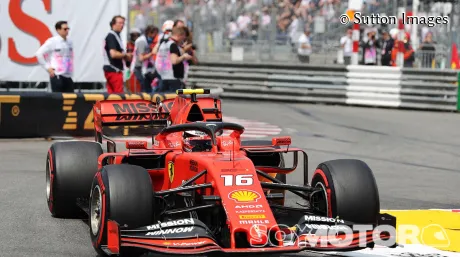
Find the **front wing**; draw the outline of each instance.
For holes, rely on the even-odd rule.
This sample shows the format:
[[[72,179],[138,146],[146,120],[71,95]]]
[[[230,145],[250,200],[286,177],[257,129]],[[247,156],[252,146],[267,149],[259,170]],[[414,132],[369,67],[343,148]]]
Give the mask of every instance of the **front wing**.
[[[306,250],[323,251],[348,251],[368,247],[372,247],[382,241],[378,241],[374,239],[382,240],[386,242],[395,242],[394,235],[376,229],[374,224],[371,229],[366,230],[340,229],[341,225],[351,229],[354,224],[347,222],[337,225],[332,225],[325,222],[311,222],[302,217],[297,225],[288,229],[283,235],[283,241],[277,245],[270,244],[263,246],[258,245],[251,248],[224,248],[218,243],[219,239],[214,237],[207,227],[201,221],[191,218],[170,221],[130,230],[122,230],[115,221],[109,220],[107,224],[107,245],[101,248],[109,255],[119,254],[122,247],[131,247],[142,248],[153,252],[171,254],[203,254],[212,252],[233,253],[257,253],[276,252],[280,253],[299,252]],[[384,225],[396,226],[395,217],[385,214],[379,218],[384,221]],[[340,233],[331,233],[331,229],[339,229]]]

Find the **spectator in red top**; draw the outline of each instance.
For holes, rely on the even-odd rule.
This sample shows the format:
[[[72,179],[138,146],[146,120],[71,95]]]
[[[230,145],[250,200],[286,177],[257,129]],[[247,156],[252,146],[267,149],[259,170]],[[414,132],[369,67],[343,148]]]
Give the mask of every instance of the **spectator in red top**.
[[[410,44],[410,34],[406,31],[405,36],[403,43],[404,45],[404,67],[413,67],[413,64],[415,60],[414,53],[414,51]],[[397,66],[397,62],[396,62],[399,45],[399,40],[395,40],[394,45],[394,49],[392,52],[392,58],[393,66]]]

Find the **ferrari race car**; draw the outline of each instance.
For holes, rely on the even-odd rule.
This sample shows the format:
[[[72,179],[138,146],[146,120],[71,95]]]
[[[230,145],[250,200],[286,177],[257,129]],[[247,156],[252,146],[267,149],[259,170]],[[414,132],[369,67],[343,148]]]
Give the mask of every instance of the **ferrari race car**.
[[[317,166],[309,183],[308,156],[302,149],[291,147],[291,137],[276,137],[269,141],[241,141],[245,128],[241,125],[222,121],[220,100],[198,94],[210,92],[209,90],[179,90],[176,99],[153,102],[140,100],[100,101],[93,106],[96,141],[69,141],[53,143],[48,152],[46,170],[46,187],[48,208],[54,217],[69,218],[88,218],[92,246],[102,256],[118,255],[125,256],[138,256],[147,252],[172,254],[249,253],[282,253],[309,250],[351,251],[373,246],[383,242],[395,242],[394,234],[379,229],[380,225],[396,226],[396,217],[380,213],[378,189],[371,169],[362,161],[341,159],[324,162]],[[152,142],[131,140],[125,142],[125,150],[119,151],[115,141],[104,134],[104,126],[143,126],[159,129],[159,133],[152,133]],[[281,175],[295,174],[297,169],[302,169],[300,185],[287,184]],[[300,199],[296,206],[289,206],[285,198],[289,192]],[[292,165],[286,165],[288,156],[292,156]],[[357,229],[355,225],[367,225],[366,229]],[[107,140],[107,148],[103,151],[103,139]]]

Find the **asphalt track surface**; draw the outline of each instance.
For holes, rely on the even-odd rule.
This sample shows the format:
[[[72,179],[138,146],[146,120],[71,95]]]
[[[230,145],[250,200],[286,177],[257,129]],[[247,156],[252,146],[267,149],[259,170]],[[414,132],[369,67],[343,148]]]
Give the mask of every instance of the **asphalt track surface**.
[[[364,160],[373,170],[379,187],[382,209],[406,209],[459,208],[460,164],[460,116],[452,113],[424,112],[352,107],[258,102],[249,103],[224,99],[223,104],[224,115],[267,122],[283,128],[282,134],[291,135],[295,145],[306,150],[310,158],[309,170],[312,171],[322,161],[341,158],[352,158]],[[51,218],[46,205],[45,194],[45,161],[47,150],[52,142],[39,139],[29,140],[0,140],[0,256],[28,257],[97,256],[91,246],[88,226],[82,220],[63,220]],[[288,182],[301,181],[301,173],[296,173],[288,177]],[[319,254],[307,254],[315,257]]]

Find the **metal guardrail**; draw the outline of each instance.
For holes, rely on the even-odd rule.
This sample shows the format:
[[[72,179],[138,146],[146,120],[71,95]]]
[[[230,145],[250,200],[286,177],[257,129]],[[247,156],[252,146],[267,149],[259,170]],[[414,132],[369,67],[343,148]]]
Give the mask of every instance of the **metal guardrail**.
[[[460,110],[460,103],[458,99],[458,88],[459,72],[454,70],[440,70],[354,65],[345,66],[341,65],[313,65],[224,62],[200,62],[200,65],[191,66],[188,82],[189,87],[210,88],[222,98],[237,98],[251,100],[276,100],[280,101],[353,105],[418,109],[423,110],[438,110],[451,111]],[[46,92],[49,88],[22,88],[0,88],[0,93],[7,91],[16,92]],[[103,93],[105,88],[95,88],[89,83],[86,88],[79,88],[75,92],[86,93]]]
[[[310,65],[254,64],[227,62],[203,62],[196,66],[192,66],[188,82],[192,87],[207,88],[222,88],[223,92],[220,97],[259,100],[274,100],[294,102],[322,103],[405,108],[428,110],[439,110],[452,111],[457,110],[458,96],[457,84],[458,72],[450,70],[417,69],[375,66]]]
[[[201,87],[222,88],[221,97],[252,99],[278,100],[287,101],[316,102],[320,99],[322,102],[337,103],[345,103],[346,97],[346,83],[345,78],[346,70],[344,66],[316,66],[253,64],[215,63],[202,63],[192,68],[189,78],[188,83],[196,87]]]

